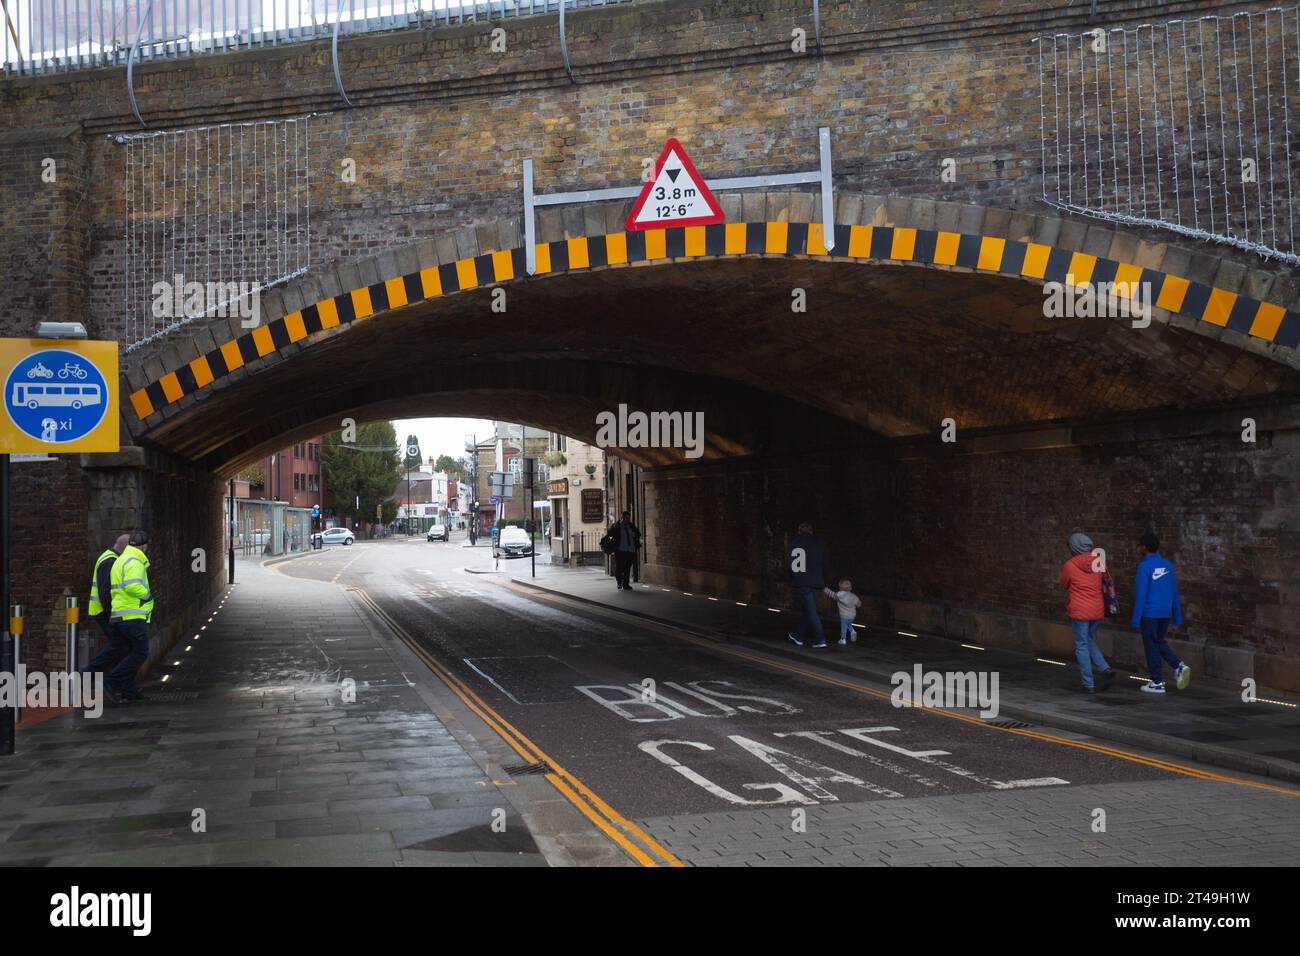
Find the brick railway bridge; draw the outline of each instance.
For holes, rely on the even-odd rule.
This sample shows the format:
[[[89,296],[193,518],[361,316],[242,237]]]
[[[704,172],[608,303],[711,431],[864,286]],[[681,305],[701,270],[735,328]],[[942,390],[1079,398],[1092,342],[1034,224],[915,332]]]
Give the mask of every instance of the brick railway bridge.
[[[1125,600],[1142,530],[1158,529],[1180,571],[1187,622],[1177,651],[1207,675],[1300,692],[1300,285],[1289,259],[1131,216],[1123,222],[1043,200],[1060,185],[1059,101],[1070,72],[1044,66],[1043,37],[1105,29],[1140,38],[1207,15],[1262,17],[1265,3],[1103,1],[1096,17],[1078,0],[853,3],[782,0],[644,0],[568,11],[562,48],[557,14],[417,26],[345,38],[334,60],[328,39],[134,64],[131,88],[146,134],[133,114],[121,65],[0,79],[3,334],[29,336],[40,319],[82,320],[92,336],[123,342],[122,452],[16,467],[16,597],[29,607],[36,654],[58,664],[63,593],[82,593],[91,559],[121,527],[143,525],[153,532],[159,656],[224,582],[220,561],[192,574],[191,549],[221,552],[223,481],[257,456],[354,419],[471,415],[523,422],[594,440],[596,412],[617,407],[706,412],[707,454],[695,462],[668,448],[621,451],[611,507],[632,506],[646,532],[645,578],[741,599],[783,600],[783,548],[799,520],[813,520],[843,572],[868,596],[867,621],[1063,657],[1072,646],[1056,578],[1069,532],[1085,529],[1107,552]],[[192,229],[207,265],[214,235],[242,257],[290,229],[287,202],[268,231],[246,225],[245,181],[276,182],[309,213],[279,253],[310,257],[262,294],[259,324],[212,317],[144,335],[140,291],[173,274],[147,241],[149,230]],[[707,178],[776,175],[817,168],[819,127],[833,131],[834,223],[824,223],[816,184],[719,192],[725,225],[627,233],[625,200],[539,208],[535,275],[527,275],[520,187],[524,159],[534,160],[537,192],[631,186],[668,135],[681,140]],[[1148,282],[1152,320],[1044,317],[1044,283]],[[1169,178],[1159,147],[1200,124],[1138,113],[1123,157],[1132,175]],[[1140,660],[1138,638],[1121,627],[1102,631],[1120,662]],[[231,130],[272,130],[267,154],[235,150]],[[144,177],[162,175],[153,195],[193,197],[194,206],[149,207]],[[1095,135],[1100,167],[1119,169],[1117,138]],[[179,256],[187,271],[199,260],[191,237]],[[1285,177],[1300,144],[1284,138]],[[157,149],[177,146],[159,174]],[[950,418],[958,440],[940,440]]]

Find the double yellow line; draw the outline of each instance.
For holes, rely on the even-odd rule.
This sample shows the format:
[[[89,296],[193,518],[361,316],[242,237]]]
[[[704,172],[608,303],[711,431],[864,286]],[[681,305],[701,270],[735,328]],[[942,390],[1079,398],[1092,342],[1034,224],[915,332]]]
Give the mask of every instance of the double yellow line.
[[[682,862],[638,826],[618,813],[579,779],[569,772],[491,707],[399,625],[363,588],[355,587],[353,591],[369,610],[415,653],[420,660],[529,765],[543,764],[548,768],[544,776],[558,792],[639,864],[646,867],[683,866]]]

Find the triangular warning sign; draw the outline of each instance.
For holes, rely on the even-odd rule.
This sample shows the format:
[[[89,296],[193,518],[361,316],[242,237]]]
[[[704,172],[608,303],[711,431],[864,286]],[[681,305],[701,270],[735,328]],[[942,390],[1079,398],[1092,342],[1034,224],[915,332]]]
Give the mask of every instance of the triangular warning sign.
[[[629,231],[682,226],[703,225],[723,222],[725,218],[717,202],[681,145],[675,138],[669,138],[654,167],[654,176],[645,185],[634,203],[625,225]]]

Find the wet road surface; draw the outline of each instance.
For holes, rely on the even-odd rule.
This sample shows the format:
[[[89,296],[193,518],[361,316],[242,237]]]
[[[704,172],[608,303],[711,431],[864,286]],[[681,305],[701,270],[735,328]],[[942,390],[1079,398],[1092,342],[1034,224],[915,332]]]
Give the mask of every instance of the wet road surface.
[[[465,571],[465,567],[491,567],[488,551],[417,539],[362,543],[282,565],[281,573],[363,588],[394,619],[497,711],[625,815],[643,817],[714,812],[732,807],[789,806],[917,798],[1174,778],[1165,770],[1089,751],[1012,734],[913,709],[896,707],[888,700],[770,665],[717,653],[652,626],[610,618],[591,608],[559,606]]]

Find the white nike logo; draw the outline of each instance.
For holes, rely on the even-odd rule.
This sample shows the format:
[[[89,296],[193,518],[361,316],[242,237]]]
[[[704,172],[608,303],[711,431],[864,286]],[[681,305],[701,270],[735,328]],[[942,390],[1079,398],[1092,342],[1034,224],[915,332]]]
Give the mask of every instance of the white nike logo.
[[[1167,574],[1168,570],[1167,568],[1160,567],[1153,570],[1152,580],[1158,580]]]

